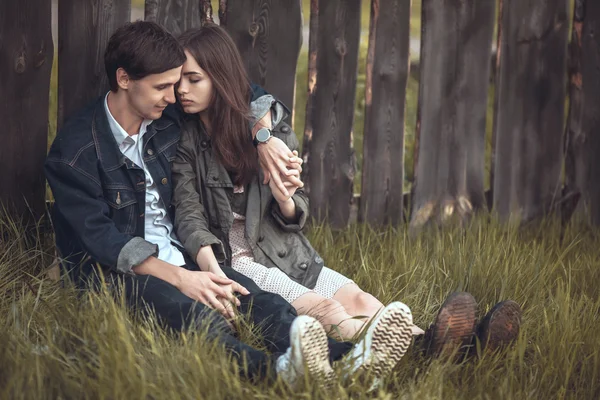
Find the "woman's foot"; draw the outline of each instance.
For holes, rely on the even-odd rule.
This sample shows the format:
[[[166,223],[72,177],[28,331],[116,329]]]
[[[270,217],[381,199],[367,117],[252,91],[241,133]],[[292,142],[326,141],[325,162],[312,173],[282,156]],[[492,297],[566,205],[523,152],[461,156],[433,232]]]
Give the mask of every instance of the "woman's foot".
[[[305,315],[297,317],[293,322],[290,331],[290,346],[285,353],[278,358],[276,362],[276,370],[278,375],[291,386],[295,387],[306,374],[310,382],[318,382],[327,389],[331,388],[335,383],[335,374],[329,362],[329,350],[327,336],[323,327],[320,322],[313,318]]]
[[[371,383],[369,391],[376,389],[384,378],[388,376],[407,351],[412,339],[412,314],[408,306],[400,302],[393,302],[384,308],[374,319],[361,340],[357,343],[349,356],[353,363],[348,376],[358,375],[367,378],[371,378]]]

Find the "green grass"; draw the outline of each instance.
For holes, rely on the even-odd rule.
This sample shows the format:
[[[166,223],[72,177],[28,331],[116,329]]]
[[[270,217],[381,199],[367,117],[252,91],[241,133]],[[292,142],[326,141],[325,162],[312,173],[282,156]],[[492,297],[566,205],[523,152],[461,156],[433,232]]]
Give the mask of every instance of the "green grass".
[[[376,231],[358,224],[340,232],[332,232],[328,227],[315,227],[308,234],[329,266],[351,277],[362,287],[384,301],[401,300],[411,306],[417,324],[425,328],[432,320],[444,297],[454,290],[468,290],[478,299],[481,315],[500,299],[512,298],[522,305],[524,312],[522,332],[515,346],[504,352],[456,364],[439,360],[427,360],[413,348],[402,360],[378,398],[477,399],[491,398],[534,399],[598,398],[600,394],[600,294],[597,287],[600,276],[600,232],[569,227],[562,237],[557,226],[551,223],[525,232],[478,220],[465,232],[451,229],[410,239],[405,229]],[[341,385],[334,394],[324,394],[317,385],[293,391],[282,384],[251,383],[238,379],[226,353],[208,343],[202,333],[166,333],[152,320],[131,316],[105,293],[77,296],[74,292],[44,278],[43,272],[52,259],[51,235],[28,243],[13,224],[3,218],[0,224],[0,321],[3,327],[0,337],[0,397],[13,399],[96,398],[195,398],[342,398],[363,398],[365,387],[359,384]],[[251,337],[252,327],[244,326],[240,333],[246,338]]]

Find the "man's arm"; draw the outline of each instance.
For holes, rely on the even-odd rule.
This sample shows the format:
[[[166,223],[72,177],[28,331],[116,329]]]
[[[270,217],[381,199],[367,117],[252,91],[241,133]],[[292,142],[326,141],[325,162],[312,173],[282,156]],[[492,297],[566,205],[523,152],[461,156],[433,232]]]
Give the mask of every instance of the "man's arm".
[[[119,231],[109,216],[109,207],[104,199],[99,177],[91,172],[82,170],[56,157],[52,157],[52,151],[46,162],[45,167],[46,176],[52,190],[55,199],[54,212],[58,213],[75,234],[83,249],[87,251],[91,257],[102,265],[124,274],[133,274],[132,268],[140,264],[149,257],[156,256],[158,252],[158,247],[140,237],[136,237]]]
[[[259,159],[264,175],[264,179],[263,183],[266,184],[272,179],[277,189],[285,196],[290,196],[285,184],[286,181],[297,187],[303,187],[302,181],[295,175],[293,170],[302,171],[301,167],[303,160],[295,155],[283,141],[276,137],[272,137],[267,143],[258,144],[257,149]],[[259,129],[263,127],[270,129],[289,115],[289,111],[285,106],[270,95],[265,95],[258,98],[252,102],[251,107],[252,114],[255,119],[252,128],[252,138],[254,138]]]

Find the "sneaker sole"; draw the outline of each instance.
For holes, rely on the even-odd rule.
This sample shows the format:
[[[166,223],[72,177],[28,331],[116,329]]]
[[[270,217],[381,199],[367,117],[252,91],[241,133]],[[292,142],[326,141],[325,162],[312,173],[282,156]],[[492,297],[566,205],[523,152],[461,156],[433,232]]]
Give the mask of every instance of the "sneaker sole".
[[[507,346],[516,339],[520,331],[521,317],[522,312],[520,306],[515,302],[511,300],[507,300],[497,304],[488,312],[479,325],[478,334],[482,349],[492,352],[496,350]]]
[[[434,323],[427,332],[427,352],[429,356],[439,356],[443,354],[450,354],[457,349],[460,350],[471,343],[475,333],[477,304],[473,296],[465,292],[457,292],[450,295],[442,305]]]
[[[389,374],[407,352],[412,340],[412,316],[409,310],[401,307],[387,309],[386,312],[378,317],[377,325],[372,333],[371,346],[371,355],[368,362],[364,364],[358,369],[359,373],[371,373],[379,380]]]
[[[335,381],[335,373],[332,368],[329,361],[329,350],[327,337],[321,324],[318,321],[314,320],[308,323],[300,333],[299,341],[301,345],[300,348],[306,369],[310,377],[317,379],[327,389],[333,388]]]

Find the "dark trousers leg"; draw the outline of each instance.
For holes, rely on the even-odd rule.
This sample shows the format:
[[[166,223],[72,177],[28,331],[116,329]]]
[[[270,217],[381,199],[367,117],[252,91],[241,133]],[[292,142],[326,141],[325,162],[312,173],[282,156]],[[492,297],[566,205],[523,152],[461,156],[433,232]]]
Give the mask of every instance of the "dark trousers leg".
[[[239,297],[241,304],[239,309],[241,313],[249,315],[252,322],[256,325],[261,327],[263,337],[268,350],[274,353],[282,353],[286,351],[290,344],[290,339],[289,335],[292,322],[297,316],[296,311],[292,305],[285,300],[279,295],[272,293],[263,291],[249,278],[231,268],[223,267],[223,271],[229,278],[237,282],[250,291],[249,295]],[[329,338],[330,358],[332,362],[340,359],[352,349],[353,344],[349,342],[339,342]]]
[[[107,282],[111,282],[111,286],[117,286],[123,289],[128,306],[135,310],[144,311],[152,310],[163,324],[177,332],[188,328],[208,329],[209,337],[224,345],[227,351],[231,353],[239,364],[244,376],[251,379],[274,378],[273,357],[266,354],[239,341],[225,321],[223,316],[200,303],[193,300],[168,283],[152,276],[124,276],[109,273]]]

